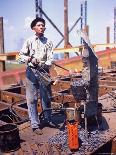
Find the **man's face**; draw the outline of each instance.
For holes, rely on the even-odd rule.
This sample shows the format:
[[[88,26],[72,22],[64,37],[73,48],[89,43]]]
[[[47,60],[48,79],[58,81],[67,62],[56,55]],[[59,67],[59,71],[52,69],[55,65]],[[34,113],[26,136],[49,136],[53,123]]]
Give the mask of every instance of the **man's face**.
[[[33,29],[36,33],[37,34],[43,34],[45,30],[45,25],[41,22],[37,22],[35,26],[34,25]]]

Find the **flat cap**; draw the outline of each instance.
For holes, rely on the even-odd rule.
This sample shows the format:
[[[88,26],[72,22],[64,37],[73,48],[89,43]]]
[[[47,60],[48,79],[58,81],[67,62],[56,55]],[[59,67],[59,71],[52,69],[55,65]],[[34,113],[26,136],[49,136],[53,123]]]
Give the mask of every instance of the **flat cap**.
[[[45,20],[42,18],[38,18],[40,17],[36,18],[32,21],[30,26],[32,30],[33,28],[37,23],[38,22],[42,22],[45,26]]]

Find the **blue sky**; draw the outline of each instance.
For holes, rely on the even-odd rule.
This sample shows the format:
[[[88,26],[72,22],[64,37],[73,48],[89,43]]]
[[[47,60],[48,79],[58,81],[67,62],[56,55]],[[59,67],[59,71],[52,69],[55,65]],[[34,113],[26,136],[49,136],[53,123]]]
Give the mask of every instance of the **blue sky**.
[[[4,32],[5,48],[5,52],[16,51],[21,49],[22,44],[25,39],[33,34],[32,30],[30,29],[29,24],[35,17],[35,0],[0,0],[0,16],[4,18]],[[114,7],[116,7],[116,0],[88,0],[87,2],[88,6],[88,10],[87,14],[88,20],[87,22],[89,26],[89,32],[91,43],[105,43],[106,41],[106,27],[110,25],[110,39],[113,44],[113,25],[114,11]],[[43,0],[43,9],[44,11],[48,16],[57,26],[63,34],[64,28],[64,0]],[[80,0],[68,0],[68,18],[69,28],[71,27],[80,16],[80,3],[84,1]],[[54,46],[61,40],[61,36],[60,35],[52,26],[46,18],[46,30],[45,34],[53,41],[54,45]],[[80,23],[78,23],[69,36],[70,43],[74,46],[76,46],[80,44],[80,39],[77,35],[76,31],[81,28],[80,27]],[[64,47],[62,43],[60,47]]]

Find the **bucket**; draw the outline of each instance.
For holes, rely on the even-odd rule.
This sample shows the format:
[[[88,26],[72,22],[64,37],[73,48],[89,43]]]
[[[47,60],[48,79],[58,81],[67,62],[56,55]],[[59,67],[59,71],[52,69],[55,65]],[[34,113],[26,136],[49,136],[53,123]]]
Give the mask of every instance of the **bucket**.
[[[0,127],[0,151],[4,153],[15,151],[19,149],[20,147],[20,142],[19,131],[16,125],[14,124],[6,124],[1,126]]]

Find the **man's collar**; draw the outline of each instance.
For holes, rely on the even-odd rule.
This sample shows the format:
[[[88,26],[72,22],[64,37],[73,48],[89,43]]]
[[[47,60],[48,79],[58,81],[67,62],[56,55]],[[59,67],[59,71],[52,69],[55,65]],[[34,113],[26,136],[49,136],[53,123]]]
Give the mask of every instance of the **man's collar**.
[[[40,36],[40,37],[35,34],[35,38],[36,40],[40,39],[40,40],[44,39],[44,35]]]

